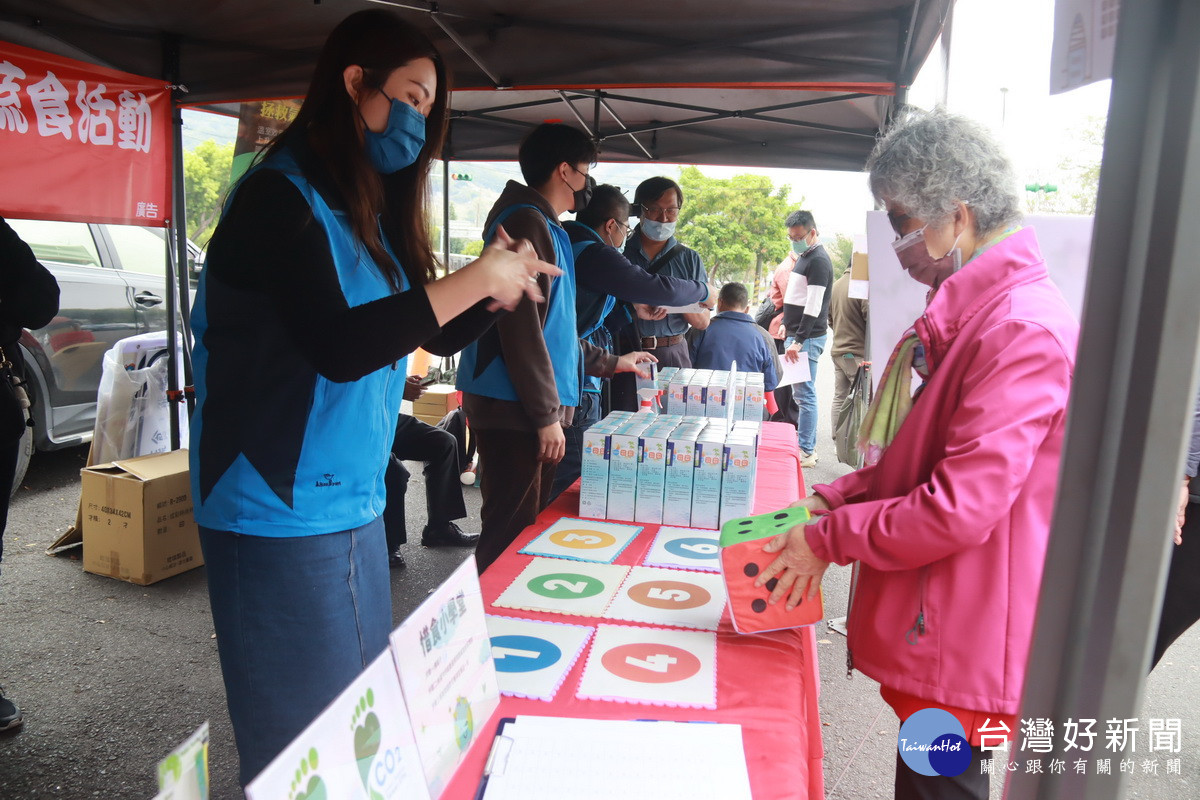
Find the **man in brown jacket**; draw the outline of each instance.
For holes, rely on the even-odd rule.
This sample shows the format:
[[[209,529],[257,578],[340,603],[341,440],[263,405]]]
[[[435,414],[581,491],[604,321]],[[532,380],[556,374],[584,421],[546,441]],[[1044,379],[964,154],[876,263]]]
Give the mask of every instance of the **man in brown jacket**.
[[[475,554],[480,572],[493,562],[547,504],[556,466],[566,452],[564,430],[579,399],[581,373],[610,377],[616,372],[636,371],[636,363],[655,360],[642,351],[618,357],[577,339],[573,263],[570,240],[558,221],[561,214],[586,207],[594,182],[588,174],[597,154],[596,144],[582,131],[562,124],[543,124],[532,130],[519,149],[519,162],[526,185],[510,180],[489,213],[483,238],[490,239],[502,228],[513,240],[527,240],[540,258],[565,270],[563,276],[538,278],[542,301],[536,303],[527,297],[476,342],[464,350],[457,383],[463,391],[463,405],[481,457],[482,530]]]
[[[850,270],[848,268],[832,285],[828,319],[833,332],[833,342],[831,354],[835,368],[835,389],[831,417],[833,435],[835,439],[841,418],[841,409],[849,393],[855,374],[865,359],[866,353],[866,334],[868,318],[868,304],[866,300],[849,297]]]

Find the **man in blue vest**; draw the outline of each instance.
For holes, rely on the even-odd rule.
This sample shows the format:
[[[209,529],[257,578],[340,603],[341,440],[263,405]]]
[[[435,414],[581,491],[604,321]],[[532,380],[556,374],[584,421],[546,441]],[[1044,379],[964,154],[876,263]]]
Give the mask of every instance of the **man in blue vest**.
[[[630,235],[630,203],[618,187],[605,184],[596,188],[588,205],[576,214],[576,221],[563,223],[571,240],[575,260],[577,331],[581,339],[611,352],[614,348],[611,331],[628,325],[631,320],[625,307],[617,304],[618,300],[631,304],[641,320],[663,319],[665,313],[655,310],[662,306],[682,306],[696,303],[711,306],[718,290],[703,281],[663,274],[653,275],[629,261],[621,251]],[[583,437],[587,429],[601,418],[602,379],[594,377],[584,380],[580,406],[575,410],[571,427],[566,428],[566,451],[555,476],[550,499],[554,499],[580,476]]]
[[[579,405],[582,374],[610,376],[616,371],[636,371],[636,363],[654,359],[639,351],[620,358],[580,341],[576,332],[575,293],[572,247],[558,216],[587,206],[594,183],[588,174],[597,156],[596,144],[582,131],[562,124],[543,124],[534,129],[521,144],[517,157],[526,185],[510,180],[489,213],[483,238],[490,240],[501,226],[514,240],[526,239],[540,258],[561,268],[564,274],[555,279],[537,279],[543,300],[536,303],[528,298],[462,353],[457,384],[463,392],[463,407],[477,440],[481,460],[482,528],[475,554],[480,572],[493,562],[547,504],[555,470],[565,451],[564,426],[570,424],[575,407]]]

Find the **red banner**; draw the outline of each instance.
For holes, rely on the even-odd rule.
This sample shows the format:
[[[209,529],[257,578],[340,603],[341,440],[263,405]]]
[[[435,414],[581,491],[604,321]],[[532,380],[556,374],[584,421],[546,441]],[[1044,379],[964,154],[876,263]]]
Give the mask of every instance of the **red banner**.
[[[0,41],[0,217],[168,226],[171,215],[171,98],[168,84]]]

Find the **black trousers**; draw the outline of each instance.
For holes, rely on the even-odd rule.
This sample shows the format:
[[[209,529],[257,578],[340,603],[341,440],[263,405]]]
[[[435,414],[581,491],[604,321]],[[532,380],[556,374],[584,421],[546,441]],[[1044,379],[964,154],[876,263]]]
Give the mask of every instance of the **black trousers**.
[[[457,441],[452,434],[407,415],[401,415],[397,424],[392,450],[385,476],[387,503],[383,514],[388,550],[392,552],[407,540],[405,517],[405,498],[410,474],[401,461],[424,461],[428,523],[435,526],[467,516],[459,478],[460,471]]]
[[[1189,502],[1182,532],[1182,544],[1173,547],[1172,554],[1163,602],[1158,633],[1152,658],[1151,670],[1156,665],[1173,642],[1200,618],[1200,502]]]
[[[938,775],[926,776],[909,769],[897,750],[894,792],[895,800],[988,800],[990,785],[989,775],[982,772],[981,765],[984,753],[979,747],[972,747],[972,757],[970,765],[961,775],[952,777]],[[997,755],[1002,759],[1007,759],[1007,752],[998,751]]]
[[[778,410],[770,416],[770,421],[787,423],[797,428],[799,409],[797,403],[793,401],[792,384],[781,384],[772,391],[774,396]],[[776,340],[775,345],[778,354],[782,355],[785,350],[782,340]]]
[[[9,443],[0,444],[0,559],[2,559],[3,549],[3,535],[5,531],[17,460],[20,449],[21,440],[17,439]]]

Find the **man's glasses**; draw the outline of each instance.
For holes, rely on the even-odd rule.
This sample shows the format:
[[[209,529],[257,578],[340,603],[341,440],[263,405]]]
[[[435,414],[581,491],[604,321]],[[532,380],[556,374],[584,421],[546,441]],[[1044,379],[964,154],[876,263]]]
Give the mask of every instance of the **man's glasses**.
[[[613,218],[613,220],[617,225],[621,226],[624,230],[623,238],[627,241],[632,232],[631,226],[626,223],[624,223],[617,219]]]
[[[642,209],[645,216],[652,219],[661,216],[663,221],[675,221],[678,217],[680,211],[680,207],[673,207],[661,208],[643,205]]]

